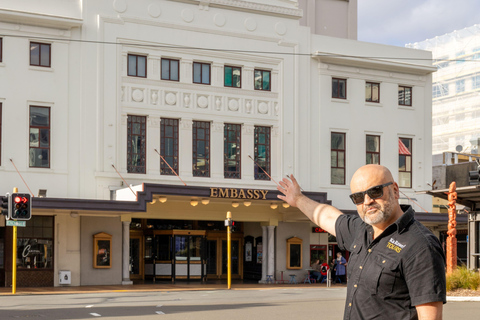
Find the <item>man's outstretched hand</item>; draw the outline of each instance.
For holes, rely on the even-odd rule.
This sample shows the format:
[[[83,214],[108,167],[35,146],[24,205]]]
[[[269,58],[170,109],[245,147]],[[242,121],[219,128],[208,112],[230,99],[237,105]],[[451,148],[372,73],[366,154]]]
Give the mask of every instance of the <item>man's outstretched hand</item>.
[[[279,182],[280,186],[277,186],[277,189],[284,195],[278,195],[277,197],[282,200],[286,202],[290,205],[294,207],[297,207],[297,200],[304,195],[301,193],[301,189],[298,183],[293,175],[288,176],[291,179],[285,178],[284,178]]]

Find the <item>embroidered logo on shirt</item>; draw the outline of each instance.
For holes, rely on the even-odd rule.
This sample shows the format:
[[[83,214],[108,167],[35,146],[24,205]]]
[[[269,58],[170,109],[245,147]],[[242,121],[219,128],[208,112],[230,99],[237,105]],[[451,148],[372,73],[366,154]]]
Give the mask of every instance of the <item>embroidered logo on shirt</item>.
[[[398,253],[402,252],[400,251],[407,245],[402,244],[396,240],[392,238],[390,238],[389,242],[387,244],[387,248],[388,248],[397,252]]]

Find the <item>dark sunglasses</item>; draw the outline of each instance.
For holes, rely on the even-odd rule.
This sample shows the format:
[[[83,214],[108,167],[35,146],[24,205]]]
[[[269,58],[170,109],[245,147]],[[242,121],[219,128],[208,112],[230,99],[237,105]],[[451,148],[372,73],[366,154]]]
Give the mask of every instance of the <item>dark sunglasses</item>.
[[[361,192],[354,193],[349,196],[354,204],[356,205],[364,203],[365,195],[366,193],[372,200],[377,199],[382,197],[384,193],[383,191],[384,187],[391,185],[394,182],[390,182],[372,187],[365,191]]]

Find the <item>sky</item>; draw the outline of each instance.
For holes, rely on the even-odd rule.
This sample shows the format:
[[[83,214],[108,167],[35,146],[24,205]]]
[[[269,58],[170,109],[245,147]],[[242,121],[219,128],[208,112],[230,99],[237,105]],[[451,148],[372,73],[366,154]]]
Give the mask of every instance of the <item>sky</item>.
[[[480,25],[480,0],[358,0],[358,40],[404,47],[408,43],[418,42],[478,24]]]

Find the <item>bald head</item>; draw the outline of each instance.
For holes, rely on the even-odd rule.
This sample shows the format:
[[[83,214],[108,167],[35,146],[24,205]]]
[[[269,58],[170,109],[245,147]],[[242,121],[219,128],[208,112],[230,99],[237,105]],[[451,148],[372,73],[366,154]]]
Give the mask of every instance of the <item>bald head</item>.
[[[389,182],[394,182],[393,177],[389,169],[384,166],[375,164],[370,164],[361,167],[356,171],[352,178],[350,183],[351,187],[352,193],[365,190],[372,186],[383,184]]]

